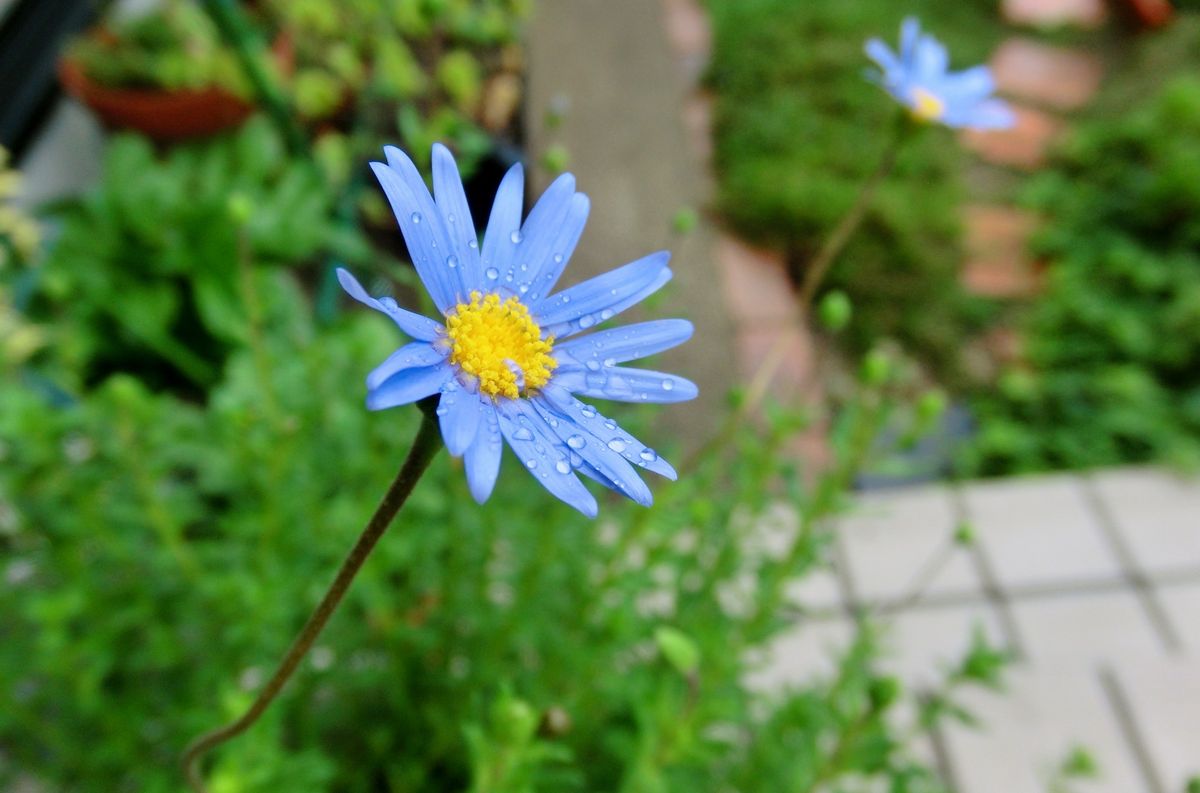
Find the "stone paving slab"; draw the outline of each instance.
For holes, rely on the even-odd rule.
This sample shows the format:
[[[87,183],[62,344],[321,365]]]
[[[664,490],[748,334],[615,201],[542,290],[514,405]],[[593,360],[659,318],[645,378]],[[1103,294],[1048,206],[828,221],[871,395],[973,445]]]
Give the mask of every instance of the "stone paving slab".
[[[929,559],[942,552],[951,541],[958,522],[950,492],[943,485],[865,495],[857,500],[855,509],[839,522],[837,536],[845,559],[852,588],[858,601],[866,603],[890,602],[909,595],[916,576]],[[982,596],[982,585],[968,554],[955,551],[924,590],[927,595],[967,595]]]
[[[951,759],[951,772],[962,793],[1046,793],[1053,770],[1075,746],[1087,747],[1101,765],[1101,778],[1082,782],[1072,789],[1084,793],[1150,793],[1139,771],[1137,759],[1126,739],[1098,675],[1025,667],[1012,670],[1002,693],[974,689],[961,697],[964,703],[979,719],[980,727],[956,726],[946,731],[945,740]]]
[[[1155,591],[1156,598],[1162,605],[1168,619],[1185,650],[1196,657],[1200,657],[1200,576],[1194,582],[1175,585],[1166,585],[1158,587]]]
[[[1098,498],[1109,514],[1135,559],[1136,564],[1144,571],[1152,575],[1200,571],[1200,484],[1163,471],[1136,468],[1107,471],[1094,475]]]
[[[1126,698],[1131,715],[1142,740],[1157,788],[1165,793],[1183,792],[1190,777],[1200,775],[1200,662],[1192,658],[1164,660],[1120,665],[1115,671],[1115,676]]]
[[[1106,592],[1072,592],[1016,601],[1011,606],[1025,653],[1033,664],[1048,663],[1058,667],[1075,667],[1082,671],[1093,670],[1107,660],[1118,658],[1155,658],[1164,656],[1166,651],[1161,639],[1138,599],[1131,591],[1119,590]]]
[[[979,542],[1002,587],[1010,589],[1054,584],[1111,581],[1122,576],[1119,560],[1109,543],[1078,479],[1070,475],[1030,478],[1016,478],[969,484],[961,490],[968,519],[976,529]]]

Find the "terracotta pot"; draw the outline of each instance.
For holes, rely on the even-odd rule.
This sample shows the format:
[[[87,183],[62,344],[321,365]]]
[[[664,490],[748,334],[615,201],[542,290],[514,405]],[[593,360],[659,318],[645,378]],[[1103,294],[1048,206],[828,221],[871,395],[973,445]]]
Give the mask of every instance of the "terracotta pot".
[[[221,88],[215,87],[198,90],[167,90],[114,88],[102,85],[91,79],[77,62],[69,57],[62,57],[58,64],[58,78],[66,91],[91,109],[109,128],[134,130],[160,142],[171,142],[212,135],[239,125],[255,110],[253,105]],[[282,36],[271,48],[275,58],[285,72],[290,72],[292,61],[291,41]]]

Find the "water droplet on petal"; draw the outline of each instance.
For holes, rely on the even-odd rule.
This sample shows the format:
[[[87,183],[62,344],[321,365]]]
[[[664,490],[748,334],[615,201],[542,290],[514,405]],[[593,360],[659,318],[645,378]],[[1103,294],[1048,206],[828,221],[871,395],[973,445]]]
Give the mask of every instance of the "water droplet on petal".
[[[555,464],[555,469],[561,474],[568,474],[571,470],[571,466],[567,459],[560,459]]]
[[[614,438],[607,443],[608,448],[615,452],[623,452],[626,448],[626,442],[619,438]]]
[[[605,358],[603,365],[606,367],[611,367],[615,366],[617,362],[616,362],[615,358]]]
[[[582,449],[585,445],[585,441],[583,437],[579,435],[573,435],[568,438],[566,442],[569,448],[577,450]]]
[[[454,214],[450,212],[447,216],[447,221],[452,224],[455,223],[456,219]]]
[[[523,238],[520,230],[513,230],[510,235],[510,239],[513,244],[519,244]]]
[[[513,433],[513,437],[518,440],[527,441],[532,440],[533,436],[530,430],[526,428],[519,428]]]
[[[570,463],[573,468],[578,468],[583,465],[583,458],[579,455],[571,451],[570,456]]]
[[[606,320],[612,317],[615,313],[610,309],[605,309],[600,312],[600,317],[602,320]]]
[[[668,391],[673,390],[674,386],[673,381],[669,380],[664,380],[661,386],[663,390]]]
[[[564,261],[564,256],[560,253],[556,253],[553,257],[554,264],[560,264]]]
[[[659,458],[657,454],[652,448],[646,447],[639,453],[639,457],[644,461],[648,463],[653,462]]]
[[[585,367],[591,371],[598,371],[600,368],[600,363],[593,359],[586,361]]]
[[[535,469],[537,465],[537,461],[533,459],[529,459],[525,461],[526,467],[531,470]]]
[[[497,279],[499,276],[499,271],[493,267],[489,267],[485,272],[486,278],[493,280]]]
[[[410,217],[413,224],[417,224],[421,223],[422,219],[422,215],[417,212],[413,212]]]
[[[590,419],[595,417],[597,414],[595,409],[589,405],[584,405],[580,411],[583,416]]]
[[[527,272],[528,270],[528,264],[521,264],[519,268],[520,272]]]
[[[578,320],[580,327],[584,329],[590,328],[591,326],[595,324],[595,320],[593,316],[589,315],[585,315]]]
[[[518,288],[519,292],[523,294],[527,293],[529,289],[529,284],[520,284]]]
[[[379,302],[388,310],[395,310],[398,308],[398,304],[394,298],[387,296],[379,298]]]
[[[473,249],[478,247],[478,243],[476,239],[472,239],[468,241],[468,246]]]
[[[570,302],[570,295],[564,293],[561,297],[561,303],[566,304]]]
[[[452,269],[457,267],[458,263],[458,259],[455,255],[451,255],[447,257],[446,262],[447,266]]]
[[[436,409],[436,415],[441,416],[445,415],[448,411],[448,407],[444,405],[440,404]]]
[[[613,421],[609,420],[604,422],[604,427],[611,431],[616,429],[617,425]]]

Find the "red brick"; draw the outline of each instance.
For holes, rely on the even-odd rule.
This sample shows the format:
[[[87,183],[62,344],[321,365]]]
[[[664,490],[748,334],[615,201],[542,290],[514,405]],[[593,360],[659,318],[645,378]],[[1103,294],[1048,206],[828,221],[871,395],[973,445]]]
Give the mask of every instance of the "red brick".
[[[711,27],[708,16],[700,0],[662,0],[664,18],[663,20],[669,42],[676,55],[686,59],[696,58],[707,60],[711,51]]]
[[[684,102],[683,109],[683,120],[685,129],[694,152],[702,161],[707,162],[711,159],[713,149],[712,130],[712,111],[713,99],[711,95],[702,91],[695,91],[688,95]]]
[[[1102,26],[1108,18],[1107,9],[1104,0],[1003,0],[1003,16],[1009,23],[1041,27],[1053,27],[1068,26],[1089,29],[1093,29]]]
[[[975,152],[983,159],[994,164],[1029,170],[1034,170],[1045,164],[1047,153],[1051,145],[1058,139],[1065,127],[1065,123],[1060,119],[1041,111],[1026,107],[1013,105],[1017,123],[1010,129],[981,131],[967,130],[961,135],[964,145]]]
[[[1012,207],[977,205],[964,208],[966,232],[965,242],[967,259],[961,277],[966,289],[981,295],[1006,298],[1027,296],[1037,291],[1038,281],[1036,267],[1027,250],[1027,242],[1038,221],[1035,215]]]
[[[740,325],[791,323],[797,321],[800,312],[781,252],[751,247],[745,243],[726,234],[719,234],[716,243],[716,257],[721,271],[726,298],[734,320]]]
[[[1015,37],[1004,42],[992,58],[991,65],[999,91],[1012,97],[1066,111],[1077,109],[1087,103],[1098,89],[1104,72],[1103,65],[1097,57],[1084,51],[1046,45],[1027,38]]]

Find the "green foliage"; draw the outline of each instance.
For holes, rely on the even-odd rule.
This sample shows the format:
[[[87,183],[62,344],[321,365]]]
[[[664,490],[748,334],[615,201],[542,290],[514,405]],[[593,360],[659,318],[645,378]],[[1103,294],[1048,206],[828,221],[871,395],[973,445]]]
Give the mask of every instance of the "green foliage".
[[[975,401],[981,431],[966,460],[971,469],[988,473],[1117,464],[1150,460],[1200,461],[1200,155],[1191,143],[1200,132],[1200,80],[1187,76],[1170,81],[1121,117],[1100,119],[1080,128],[1059,156],[1056,170],[1034,182],[1030,202],[1049,218],[1035,242],[1036,253],[1048,262],[1045,292],[1030,310],[1024,328],[1024,363],[1003,378],[1000,390],[978,395]]]
[[[113,23],[100,34],[92,34],[74,42],[68,53],[91,79],[108,87],[132,89],[198,90],[218,86],[244,97],[249,96],[249,87],[232,54],[222,43],[215,26],[197,5],[186,0],[171,0],[160,9]]]
[[[659,489],[651,511],[608,496],[595,524],[544,494],[519,466],[506,465],[492,501],[482,509],[469,498],[460,464],[441,455],[378,547],[315,651],[264,721],[217,752],[208,773],[213,790],[260,791],[631,791],[789,791],[845,778],[888,779],[896,790],[941,791],[931,772],[914,760],[895,718],[907,694],[881,670],[882,652],[868,623],[834,674],[767,695],[745,685],[779,632],[793,623],[779,611],[787,584],[824,563],[831,538],[821,527],[888,410],[883,393],[869,389],[838,424],[837,465],[811,489],[783,451],[797,419],[782,413],[763,431],[747,429],[677,482]],[[318,331],[291,269],[255,269],[259,293],[273,295],[269,313],[239,306],[236,320],[251,326],[202,406],[118,373],[63,404],[28,386],[0,391],[0,539],[6,584],[0,591],[0,745],[13,765],[55,787],[90,790],[178,791],[177,753],[190,737],[240,712],[302,622],[401,460],[419,414],[412,408],[371,414],[361,405],[361,373],[395,348],[395,330],[368,311]],[[992,678],[993,658],[979,649],[948,674],[941,701],[951,702],[951,687]],[[765,512],[783,500],[805,517],[783,546],[766,540]],[[653,435],[653,413],[615,414],[638,434]],[[952,710],[947,707],[912,727],[916,734]]]
[[[160,158],[145,139],[124,135],[113,140],[105,156],[103,180],[100,188],[62,211],[62,234],[40,271],[40,293],[35,313],[54,322],[60,339],[59,352],[67,369],[92,382],[115,370],[141,372],[152,384],[204,389],[216,381],[229,349],[246,341],[248,330],[241,307],[247,296],[246,266],[299,266],[331,243],[330,196],[320,176],[309,165],[286,159],[280,140],[262,119],[254,119],[234,135],[211,144],[178,148]],[[266,312],[272,311],[273,289],[260,296]]]
[[[893,100],[863,79],[870,62],[863,53],[863,41],[874,35],[895,43],[901,18],[910,13],[924,18],[933,33],[946,42],[958,68],[984,61],[999,34],[994,1],[972,0],[957,3],[817,0],[709,0],[716,35],[710,81],[716,91],[715,135],[719,209],[739,233],[760,243],[786,248],[794,269],[802,271],[830,231],[852,204],[863,181],[883,156],[897,111]],[[935,127],[904,146],[892,174],[882,186],[860,232],[839,259],[827,281],[851,297],[857,318],[844,337],[854,350],[863,351],[880,336],[894,336],[926,360],[952,372],[961,337],[980,321],[986,307],[967,298],[959,286],[961,177],[965,159],[948,130]]]

